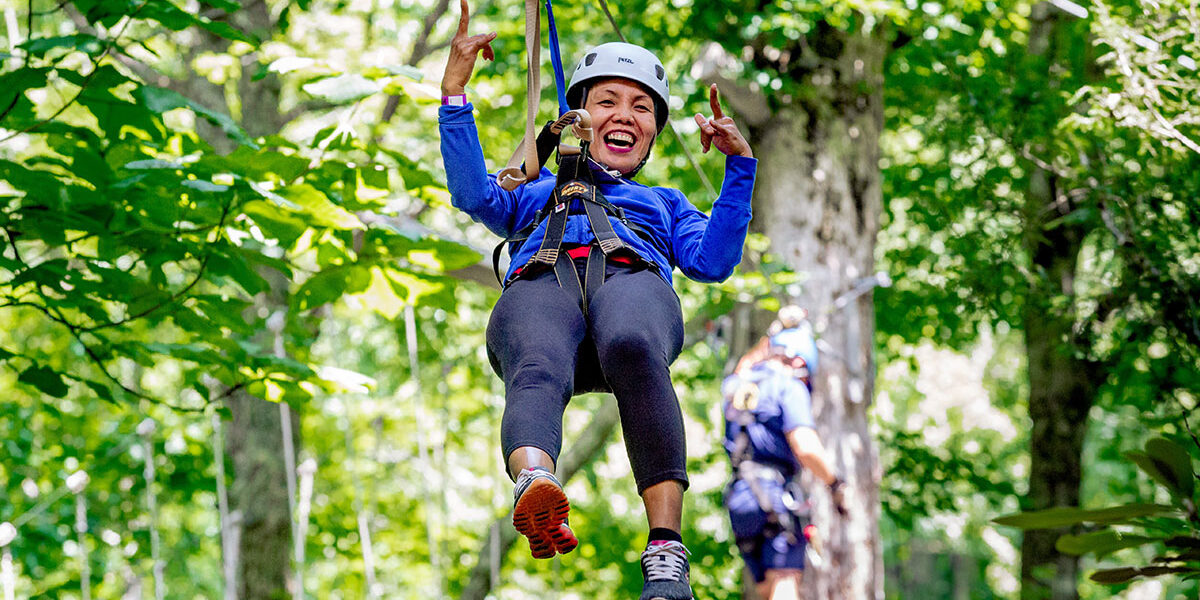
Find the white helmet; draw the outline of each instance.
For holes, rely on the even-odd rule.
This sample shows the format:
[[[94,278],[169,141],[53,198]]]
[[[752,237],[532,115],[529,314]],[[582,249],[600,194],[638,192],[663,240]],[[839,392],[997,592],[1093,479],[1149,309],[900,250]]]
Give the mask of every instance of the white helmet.
[[[650,91],[655,104],[655,115],[659,133],[666,124],[668,111],[669,85],[663,65],[653,53],[639,46],[623,42],[610,42],[598,46],[588,51],[578,64],[571,77],[566,93],[568,107],[580,108],[583,102],[584,91],[594,80],[612,77],[626,78],[641,84]]]

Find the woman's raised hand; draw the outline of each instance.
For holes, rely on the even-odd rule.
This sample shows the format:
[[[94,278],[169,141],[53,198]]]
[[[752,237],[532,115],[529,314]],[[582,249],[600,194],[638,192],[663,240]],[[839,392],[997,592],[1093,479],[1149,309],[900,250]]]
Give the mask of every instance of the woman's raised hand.
[[[469,11],[467,0],[460,0],[461,16],[457,31],[450,44],[450,52],[441,86],[442,95],[452,95],[463,94],[471,76],[480,51],[486,60],[494,60],[494,52],[490,45],[497,35],[496,31],[472,36],[468,35]]]
[[[732,118],[724,115],[721,108],[716,84],[711,84],[710,89],[710,103],[713,113],[713,118],[706,118],[699,113],[695,115],[695,119],[700,128],[702,148],[706,154],[713,145],[725,155],[739,155],[747,157],[753,157],[752,151]]]

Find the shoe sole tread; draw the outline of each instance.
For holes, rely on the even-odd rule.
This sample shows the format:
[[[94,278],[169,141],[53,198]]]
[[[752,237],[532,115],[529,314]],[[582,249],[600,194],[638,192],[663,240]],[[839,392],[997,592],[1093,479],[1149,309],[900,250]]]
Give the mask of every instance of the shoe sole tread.
[[[528,539],[532,556],[539,559],[551,558],[557,553],[565,554],[573,550],[579,544],[573,533],[564,524],[569,512],[569,503],[562,489],[547,479],[540,479],[532,482],[514,506],[513,521],[514,528]]]

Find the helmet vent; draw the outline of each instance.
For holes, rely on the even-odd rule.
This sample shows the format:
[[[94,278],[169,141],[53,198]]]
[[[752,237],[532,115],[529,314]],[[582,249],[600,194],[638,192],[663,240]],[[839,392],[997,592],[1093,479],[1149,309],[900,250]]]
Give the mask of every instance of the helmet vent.
[[[585,58],[583,63],[587,66],[591,66],[597,58],[597,53],[589,53]]]
[[[664,80],[665,72],[662,66],[655,65],[655,71],[656,75],[659,80]]]

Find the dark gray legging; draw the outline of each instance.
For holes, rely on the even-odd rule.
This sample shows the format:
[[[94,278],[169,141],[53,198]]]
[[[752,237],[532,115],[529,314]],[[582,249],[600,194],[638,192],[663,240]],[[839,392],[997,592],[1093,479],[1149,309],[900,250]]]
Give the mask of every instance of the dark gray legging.
[[[505,460],[517,447],[532,446],[547,452],[556,463],[562,446],[562,423],[565,407],[576,389],[583,393],[606,381],[617,399],[624,438],[639,494],[652,485],[674,479],[687,487],[685,445],[682,415],[670,378],[669,367],[682,350],[683,328],[680,304],[671,286],[652,270],[610,263],[606,270],[606,281],[594,294],[586,321],[573,296],[560,288],[552,271],[513,282],[502,294],[492,312],[487,331],[487,349],[493,368],[505,383],[506,401],[501,430],[501,441]]]

